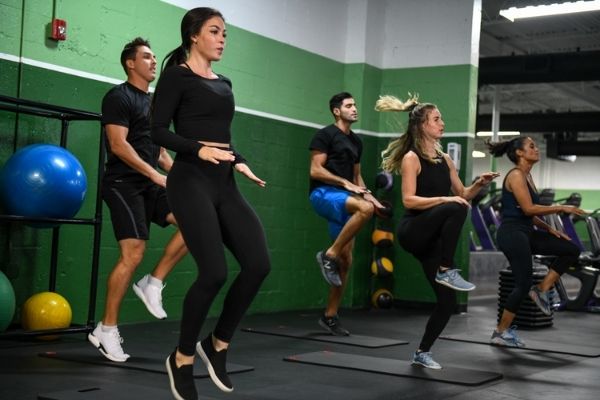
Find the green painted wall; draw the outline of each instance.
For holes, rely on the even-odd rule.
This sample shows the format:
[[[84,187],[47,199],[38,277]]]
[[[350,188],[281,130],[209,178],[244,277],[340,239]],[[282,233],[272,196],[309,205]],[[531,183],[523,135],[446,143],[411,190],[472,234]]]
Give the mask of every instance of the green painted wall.
[[[331,94],[344,90],[353,93],[359,105],[360,120],[354,128],[370,131],[403,132],[402,121],[374,111],[373,106],[379,94],[395,94],[401,97],[408,91],[420,93],[421,99],[437,103],[444,114],[447,131],[472,133],[477,70],[469,66],[383,70],[364,64],[343,64],[229,25],[228,49],[224,58],[214,69],[232,78],[238,106],[323,125],[332,123],[327,103]],[[234,138],[237,148],[249,159],[254,171],[269,182],[265,190],[238,179],[240,187],[260,216],[266,228],[273,268],[250,312],[267,312],[291,309],[321,308],[326,302],[327,288],[314,261],[314,254],[328,243],[325,223],[311,211],[307,198],[309,156],[307,146],[316,129],[237,112],[234,122]],[[68,20],[68,40],[59,44],[46,39],[46,26],[52,17],[52,2],[33,0],[22,1],[0,0],[0,13],[12,16],[0,28],[0,53],[116,79],[124,78],[118,59],[122,45],[136,35],[149,38],[159,59],[179,42],[178,25],[184,10],[160,2],[143,0],[90,2],[56,1],[56,16]],[[32,65],[0,60],[0,94],[98,112],[102,97],[112,84]],[[0,267],[13,281],[20,305],[29,295],[47,288],[50,232],[15,224],[0,227]],[[75,322],[83,322],[86,316],[92,233],[90,227],[62,227],[59,266],[58,290],[70,300],[75,312]],[[14,149],[38,141],[57,142],[58,122],[0,112],[0,166]],[[89,178],[88,198],[79,216],[88,216],[93,210],[99,127],[97,123],[81,122],[72,124],[68,148],[82,161]],[[369,269],[372,257],[371,234],[375,220],[357,238],[354,269],[343,306],[360,307],[368,304],[372,283]],[[396,298],[430,302],[433,298],[418,265],[396,245],[392,250],[396,263],[394,291]],[[187,257],[175,270],[165,291],[165,306],[171,318],[178,318],[182,297],[196,271],[191,258]],[[101,315],[105,292],[105,280],[119,254],[105,207],[102,243],[97,318]],[[365,150],[362,165],[363,177],[371,187],[379,165],[379,154],[390,139],[362,135]],[[162,247],[174,230],[154,228],[145,259],[137,275],[148,272],[161,255]],[[150,320],[140,302],[129,292],[122,306],[122,321]],[[470,153],[472,139],[450,138],[463,146],[461,176],[470,176]],[[396,216],[401,214],[399,182],[387,196],[396,204]],[[459,266],[466,267],[466,240],[462,240],[458,255]],[[216,301],[212,315],[221,307],[223,293]],[[230,256],[232,275],[238,267]]]
[[[252,308],[253,312],[275,311],[283,309],[318,308],[326,301],[327,288],[314,261],[314,254],[328,242],[325,223],[312,212],[308,199],[308,145],[315,129],[245,114],[237,113],[233,127],[236,146],[250,160],[253,170],[268,182],[268,189],[260,189],[242,179],[238,179],[241,188],[260,216],[266,228],[273,268]],[[17,293],[17,303],[22,304],[30,294],[47,289],[50,231],[35,229],[18,223],[2,229],[2,268],[11,279]],[[30,66],[22,65],[22,97],[87,110],[98,111],[102,96],[112,85]],[[92,246],[91,228],[66,226],[61,228],[58,291],[71,301],[76,321],[84,322],[87,311],[87,298]],[[89,188],[86,201],[78,217],[92,216],[94,206],[99,123],[91,122],[78,122],[71,125],[68,147],[83,164],[88,176]],[[20,116],[16,141],[6,148],[4,160],[12,153],[12,148],[40,141],[58,143],[59,123],[38,117]],[[364,305],[369,294],[362,282],[369,274],[370,231],[366,231],[357,238],[356,272],[349,286],[345,306]],[[187,256],[170,278],[165,295],[165,308],[177,319],[184,290],[196,274],[192,259]],[[101,313],[105,290],[104,283],[119,253],[112,232],[108,213],[105,207],[97,313]],[[174,230],[154,227],[146,256],[138,275],[148,272],[161,255],[163,245]],[[122,310],[122,320],[129,321],[148,319],[141,303],[130,293],[125,299]],[[374,148],[378,138],[363,137],[365,146],[364,177],[372,187],[375,173],[368,167],[377,163]],[[13,139],[15,126],[14,113],[2,113],[2,137]],[[2,60],[2,68],[15,69],[16,64]],[[233,274],[239,269],[235,261],[229,257]],[[215,302],[214,314],[222,302],[223,292]]]

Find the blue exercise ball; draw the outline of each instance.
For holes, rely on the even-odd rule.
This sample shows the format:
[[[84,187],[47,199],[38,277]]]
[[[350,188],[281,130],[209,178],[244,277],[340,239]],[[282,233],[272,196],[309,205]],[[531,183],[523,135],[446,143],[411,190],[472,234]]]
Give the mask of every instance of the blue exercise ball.
[[[85,172],[81,164],[73,154],[59,146],[47,144],[35,144],[24,147],[13,154],[5,164],[0,174],[0,189],[5,210],[7,214],[31,217],[62,218],[72,218],[79,210],[84,200],[87,188],[87,180]]]
[[[0,270],[0,332],[3,332],[12,322],[15,310],[15,294],[12,286],[9,280],[4,273]]]

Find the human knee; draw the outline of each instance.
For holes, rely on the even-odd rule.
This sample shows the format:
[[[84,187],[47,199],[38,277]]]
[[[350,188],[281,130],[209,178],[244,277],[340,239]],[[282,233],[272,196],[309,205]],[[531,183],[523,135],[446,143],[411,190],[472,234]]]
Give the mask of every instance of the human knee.
[[[361,213],[365,215],[368,218],[372,217],[374,213],[375,209],[375,208],[374,204],[368,201],[364,200],[360,202],[360,204],[359,209]]]
[[[261,281],[262,281],[267,277],[271,270],[271,267],[269,262],[264,262],[259,265],[258,265],[254,268],[253,269],[253,275]]]
[[[440,206],[441,207],[448,212],[453,215],[458,215],[466,217],[468,210],[469,209],[462,204],[454,202],[448,202],[450,203],[445,203]]]
[[[121,246],[121,259],[123,263],[129,267],[136,268],[141,262],[143,258],[145,250],[145,241],[141,241],[129,242],[126,244]]]
[[[204,270],[199,272],[198,278],[195,284],[202,287],[202,290],[217,291],[221,289],[225,284],[227,280],[227,272],[226,267],[222,269],[208,271]]]
[[[361,198],[353,198],[352,204],[349,210],[353,215],[357,215],[366,220],[372,217],[374,213],[374,204]]]

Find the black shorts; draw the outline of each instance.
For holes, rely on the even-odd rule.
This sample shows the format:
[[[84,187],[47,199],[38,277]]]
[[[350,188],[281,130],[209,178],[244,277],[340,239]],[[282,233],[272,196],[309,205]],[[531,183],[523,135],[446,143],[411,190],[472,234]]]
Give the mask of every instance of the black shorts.
[[[170,225],[166,218],[171,212],[168,203],[165,189],[151,182],[108,182],[104,181],[102,187],[102,197],[110,210],[113,229],[117,241],[133,238],[145,240],[149,240],[149,226],[152,221],[162,227]]]

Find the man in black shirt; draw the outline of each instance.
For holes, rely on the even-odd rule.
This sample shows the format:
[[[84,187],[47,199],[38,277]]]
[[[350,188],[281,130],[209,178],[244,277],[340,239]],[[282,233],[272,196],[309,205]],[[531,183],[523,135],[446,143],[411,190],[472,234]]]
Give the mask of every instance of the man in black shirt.
[[[108,155],[102,187],[102,196],[110,210],[114,233],[120,247],[120,256],[108,279],[104,317],[87,339],[107,358],[116,362],[124,362],[130,357],[122,350],[122,340],[117,325],[120,306],[137,266],[141,263],[149,235],[149,224],[153,222],[163,227],[176,223],[167,203],[166,192],[166,176],[157,171],[157,166],[168,172],[174,162],[166,150],[154,144],[150,137],[150,104],[149,83],[155,79],[156,69],[156,59],[147,41],[137,38],[125,45],[121,55],[121,63],[128,77],[127,81],[111,89],[105,96],[102,103],[102,123],[106,134]],[[178,230],[167,245],[163,255],[151,274],[146,275],[132,286],[134,291],[154,316],[162,320],[167,316],[162,306],[163,281],[175,265],[187,252],[182,236]]]
[[[372,216],[376,207],[383,208],[366,187],[360,171],[360,160],[362,153],[362,143],[359,137],[350,130],[351,124],[357,121],[358,117],[356,104],[350,93],[343,92],[333,96],[330,101],[330,109],[336,122],[318,131],[313,138],[309,147],[311,154],[310,177],[310,202],[317,213],[329,221],[329,233],[333,243],[330,247],[317,253],[317,261],[326,280],[331,286],[327,306],[318,323],[332,334],[345,336],[349,335],[349,331],[342,327],[337,314],[351,263],[355,236],[361,228]]]

